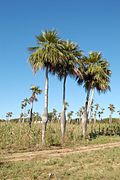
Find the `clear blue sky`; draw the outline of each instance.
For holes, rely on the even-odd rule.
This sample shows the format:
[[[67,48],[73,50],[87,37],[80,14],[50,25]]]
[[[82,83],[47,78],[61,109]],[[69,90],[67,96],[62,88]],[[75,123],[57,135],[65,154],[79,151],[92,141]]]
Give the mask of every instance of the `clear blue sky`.
[[[27,50],[28,47],[36,45],[35,36],[46,29],[56,28],[60,37],[65,39],[69,39],[79,44],[82,50],[86,53],[92,50],[101,51],[103,55],[110,63],[112,72],[111,83],[111,92],[101,95],[95,94],[95,102],[106,108],[104,116],[107,116],[109,112],[108,107],[109,103],[113,103],[116,107],[116,110],[120,109],[120,58],[120,0],[43,0],[0,0],[0,85],[0,118],[4,118],[7,111],[12,111],[14,115],[13,117],[17,117],[20,112],[20,104],[23,99],[30,96],[29,88],[33,84],[40,86],[41,89],[44,90],[44,72],[38,72],[35,77],[34,77],[30,66],[27,61],[29,54]],[[73,79],[68,79],[67,84],[66,99],[70,106],[68,110],[72,110],[76,112],[85,101],[85,94],[83,89],[77,85]],[[50,76],[49,89],[49,112],[55,107],[60,113],[62,106],[62,82],[59,82],[56,77]],[[44,100],[44,92],[39,97],[39,102],[35,103],[34,111],[43,112]],[[114,113],[114,117],[118,114]]]

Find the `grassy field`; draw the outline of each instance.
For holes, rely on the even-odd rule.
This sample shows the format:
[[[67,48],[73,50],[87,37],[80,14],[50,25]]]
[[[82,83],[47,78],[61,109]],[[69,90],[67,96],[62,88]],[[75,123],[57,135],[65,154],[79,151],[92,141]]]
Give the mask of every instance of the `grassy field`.
[[[46,139],[46,146],[42,147],[41,140],[41,124],[33,124],[31,130],[27,123],[1,122],[0,125],[0,180],[22,180],[20,179],[28,180],[36,179],[43,180],[53,179],[60,180],[78,180],[97,179],[114,180],[119,180],[120,168],[120,147],[115,147],[111,149],[103,149],[94,151],[86,152],[79,152],[72,154],[67,153],[63,155],[57,156],[48,156],[44,155],[44,159],[41,155],[36,156],[30,160],[17,161],[13,162],[5,162],[3,159],[3,155],[6,156],[11,154],[11,153],[32,151],[34,153],[37,149],[37,151],[42,150],[42,153],[44,153],[45,149],[52,150],[50,149],[58,150],[56,149],[72,148],[73,152],[75,150],[74,148],[86,146],[88,149],[93,145],[108,143],[113,142],[120,142],[120,124],[113,123],[111,126],[107,123],[97,123],[96,128],[91,124],[88,125],[88,135],[87,139],[83,140],[81,133],[81,128],[80,124],[67,124],[65,142],[61,143],[60,123],[49,123],[47,128]]]
[[[16,123],[10,122],[6,123],[1,121],[0,126],[0,150],[2,153],[13,152],[29,151],[40,150],[50,148],[74,147],[79,146],[93,144],[99,144],[103,143],[120,141],[120,124],[114,124],[110,126],[108,123],[104,123],[98,124],[98,122],[95,128],[92,124],[88,124],[88,137],[85,141],[82,137],[81,132],[81,128],[80,124],[67,124],[65,140],[64,145],[62,142],[61,144],[61,139],[60,124],[58,123],[49,123],[47,127],[46,138],[46,147],[42,147],[41,140],[41,124],[33,124],[31,130],[29,127],[28,123]]]
[[[53,157],[45,159],[39,157],[39,156],[29,161],[23,161],[13,162],[1,163],[0,166],[1,171],[0,172],[0,176],[1,180],[5,180],[9,179],[13,180],[31,180],[35,179],[44,180],[52,179],[57,180],[90,180],[88,179],[95,180],[119,180],[120,178],[120,148],[115,148],[113,149],[107,149],[96,151],[81,153],[79,153],[57,157]]]

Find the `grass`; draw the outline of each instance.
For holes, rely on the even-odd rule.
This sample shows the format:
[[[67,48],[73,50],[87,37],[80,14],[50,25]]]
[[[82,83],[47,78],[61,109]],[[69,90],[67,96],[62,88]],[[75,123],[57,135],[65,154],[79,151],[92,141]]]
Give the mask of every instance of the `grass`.
[[[43,159],[39,156],[37,156],[33,159],[29,161],[3,162],[1,160],[0,167],[0,180],[6,180],[10,179],[15,180],[30,180],[34,179],[43,180],[53,179],[60,180],[90,180],[88,179],[94,180],[98,179],[109,180],[119,180],[120,168],[120,148],[116,148],[112,149],[107,149],[81,153],[66,155],[58,157],[51,157]],[[61,143],[60,123],[49,123],[47,127],[46,138],[46,146],[42,148],[41,141],[41,124],[33,124],[30,130],[28,123],[18,123],[10,122],[6,123],[4,122],[0,122],[0,153],[1,151],[0,160],[3,154],[7,155],[7,153],[16,152],[31,151],[49,149],[61,148],[68,147],[72,147],[72,148],[85,145],[88,146],[92,144],[101,144],[113,142],[120,142],[120,124],[113,123],[112,125],[105,123],[98,124],[94,128],[92,124],[88,124],[88,137],[85,141],[82,137],[81,132],[81,128],[80,124],[67,124],[65,142]]]
[[[60,157],[51,157],[46,160],[39,158],[41,157],[36,157],[36,158],[30,161],[9,162],[1,164],[0,167],[1,171],[0,172],[0,178],[3,180],[11,179],[14,180],[31,180],[35,179],[44,180],[52,179],[61,180],[101,180],[101,179],[106,180],[119,180],[120,168],[120,148],[116,148],[112,149],[106,149],[98,151],[94,151],[86,153],[79,153],[71,155],[68,155]]]
[[[86,140],[82,139],[81,133],[81,129],[80,124],[67,124],[65,140],[64,145],[62,142],[61,144],[61,139],[60,124],[58,123],[48,123],[46,135],[46,147],[42,147],[41,140],[41,124],[33,124],[31,129],[30,129],[28,124],[26,123],[18,123],[10,122],[6,123],[4,122],[0,122],[0,150],[2,153],[13,152],[30,151],[46,149],[54,148],[69,147],[74,147],[82,145],[98,144],[112,142],[120,141],[120,124],[114,124],[110,126],[111,125],[105,123],[97,124],[95,128],[94,129],[92,124],[89,124],[88,129],[88,137]]]

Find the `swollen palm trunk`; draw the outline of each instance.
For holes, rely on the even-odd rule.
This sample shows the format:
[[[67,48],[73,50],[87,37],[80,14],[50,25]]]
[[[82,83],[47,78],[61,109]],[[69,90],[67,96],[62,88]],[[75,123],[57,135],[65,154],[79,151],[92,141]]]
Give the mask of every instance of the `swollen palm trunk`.
[[[42,144],[45,145],[45,135],[46,127],[48,119],[48,69],[46,66],[46,74],[45,89],[45,103],[44,112],[42,116]]]
[[[62,141],[64,141],[65,132],[66,126],[66,117],[65,110],[63,110],[61,114],[61,131],[62,137]]]
[[[81,121],[82,125],[82,134],[84,138],[86,137],[87,129],[87,122],[88,118],[87,111],[85,110],[83,110],[82,115],[81,119],[82,117],[82,123]]]
[[[110,113],[109,118],[109,123],[112,124],[112,115]]]

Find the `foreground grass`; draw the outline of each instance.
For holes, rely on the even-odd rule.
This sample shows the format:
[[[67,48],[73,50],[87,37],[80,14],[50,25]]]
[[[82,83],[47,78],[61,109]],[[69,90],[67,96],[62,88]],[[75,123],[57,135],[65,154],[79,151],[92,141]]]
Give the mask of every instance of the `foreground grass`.
[[[62,142],[61,144],[61,139],[60,124],[58,123],[49,123],[47,127],[46,138],[46,147],[42,147],[41,142],[41,124],[33,124],[31,130],[29,127],[28,123],[13,123],[9,122],[7,123],[0,123],[0,152],[4,153],[15,152],[30,151],[46,149],[54,148],[71,147],[81,146],[82,145],[99,144],[111,142],[115,142],[120,141],[120,124],[114,124],[110,126],[108,125],[110,124],[101,123],[103,124],[98,124],[93,128],[93,124],[89,124],[88,129],[88,136],[87,140],[83,140],[81,134],[81,129],[80,124],[67,124],[65,140],[64,145]]]
[[[1,163],[0,166],[1,171],[0,172],[0,178],[3,180],[12,179],[21,180],[19,179],[30,180],[35,179],[46,180],[50,179],[63,180],[89,180],[87,179],[96,180],[102,180],[100,179],[107,180],[119,180],[120,168],[120,148],[116,148],[112,149],[107,149],[85,153],[79,153],[71,155],[67,155],[59,157],[49,157],[48,159],[44,160],[39,157],[37,157],[30,161],[9,162],[5,163]]]

